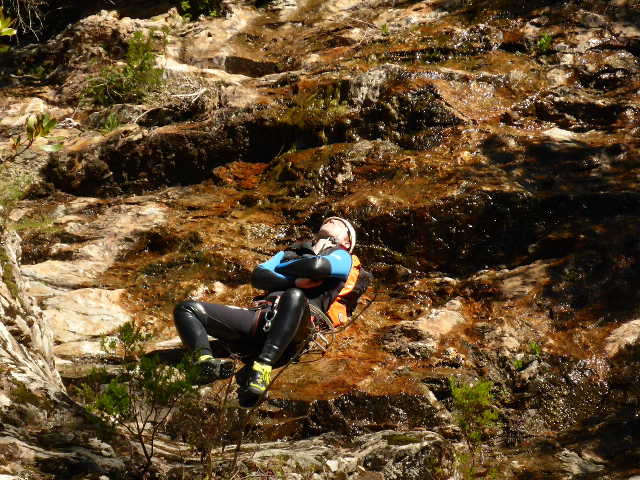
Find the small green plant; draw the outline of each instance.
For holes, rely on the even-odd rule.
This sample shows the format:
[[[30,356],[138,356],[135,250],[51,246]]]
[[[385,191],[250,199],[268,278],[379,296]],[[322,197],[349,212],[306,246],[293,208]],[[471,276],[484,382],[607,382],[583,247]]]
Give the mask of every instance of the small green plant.
[[[4,15],[2,7],[0,7],[0,37],[8,37],[16,35],[17,31],[13,28],[10,27],[14,24],[14,20]],[[9,46],[7,45],[0,44],[0,54],[9,50]]]
[[[177,405],[195,393],[196,389],[193,382],[198,372],[188,356],[174,368],[162,363],[158,356],[144,356],[144,343],[150,338],[129,322],[119,328],[116,337],[103,340],[103,349],[109,354],[119,356],[122,360],[122,370],[105,383],[109,376],[103,368],[92,372],[88,379],[76,388],[76,393],[85,402],[86,408],[113,427],[119,426],[125,429],[139,444],[145,458],[143,470],[148,471],[154,455],[154,445],[158,432],[165,424],[170,414]]]
[[[465,472],[465,478],[476,478],[476,469],[481,451],[483,439],[498,428],[499,411],[493,405],[494,398],[491,391],[494,386],[492,381],[479,381],[475,384],[458,381],[454,379],[448,379],[453,399],[454,418],[461,431],[468,449],[468,455],[462,454],[459,459]]]
[[[222,7],[219,0],[181,0],[177,6],[179,14],[184,18],[189,21],[197,20],[200,16],[209,17],[220,17],[222,12]]]
[[[523,360],[521,359],[514,359],[512,362],[513,365],[516,370],[521,370],[524,368],[525,364]]]
[[[0,36],[13,36],[18,32],[14,29],[10,27],[14,22],[14,20],[4,15],[2,6],[0,9]]]
[[[84,95],[100,105],[112,105],[118,103],[139,102],[151,91],[158,87],[162,82],[163,69],[156,67],[156,59],[157,55],[154,50],[158,42],[154,37],[154,31],[145,34],[138,30],[129,41],[125,65],[111,66],[102,69],[98,76],[90,79],[84,91]]]
[[[383,36],[389,36],[390,34],[390,32],[388,24],[386,24],[386,23],[382,25],[380,29]]]
[[[104,135],[116,129],[121,126],[120,118],[115,112],[111,112],[105,119],[99,129],[100,132]]]
[[[536,51],[540,54],[544,54],[548,52],[552,46],[553,38],[550,34],[546,33],[539,38],[535,46]]]
[[[231,377],[227,382],[217,386],[211,386],[212,390],[205,396],[193,396],[181,404],[172,417],[169,432],[173,426],[176,432],[182,435],[184,439],[200,457],[200,461],[203,467],[203,477],[213,479],[214,459],[214,450],[217,446],[224,449],[231,439],[229,433],[237,426],[239,419],[239,410],[230,407],[227,403],[232,389],[233,382]]]
[[[57,124],[56,120],[50,117],[48,113],[44,112],[36,115],[29,115],[26,119],[24,125],[24,133],[13,136],[10,139],[11,145],[13,152],[9,157],[1,160],[4,161],[12,159],[23,153],[33,145],[37,138],[44,138],[48,140],[48,143],[39,147],[43,150],[49,152],[59,151],[64,145],[58,142],[61,138],[48,136]],[[50,143],[52,141],[55,143]]]
[[[530,353],[539,358],[542,353],[542,349],[540,345],[534,341],[530,341],[532,342],[529,342],[529,347]]]

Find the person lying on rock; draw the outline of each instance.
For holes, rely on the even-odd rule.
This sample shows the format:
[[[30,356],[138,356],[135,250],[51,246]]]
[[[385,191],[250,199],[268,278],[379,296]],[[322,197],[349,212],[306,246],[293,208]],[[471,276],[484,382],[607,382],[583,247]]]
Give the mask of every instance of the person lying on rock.
[[[174,309],[174,319],[177,330],[186,348],[195,352],[199,369],[197,384],[203,385],[217,380],[231,377],[234,373],[234,362],[230,359],[214,358],[208,339],[208,334],[222,342],[231,350],[246,351],[246,347],[253,347],[254,354],[249,357],[244,368],[235,375],[240,387],[238,393],[241,406],[250,407],[258,402],[269,386],[272,369],[285,365],[302,351],[310,339],[314,324],[323,313],[313,315],[310,310],[323,312],[335,327],[344,324],[371,280],[371,275],[362,268],[357,257],[351,254],[356,243],[356,233],[350,221],[337,217],[331,217],[324,220],[314,240],[297,242],[256,267],[251,278],[252,286],[266,292],[255,299],[254,309],[185,300]]]

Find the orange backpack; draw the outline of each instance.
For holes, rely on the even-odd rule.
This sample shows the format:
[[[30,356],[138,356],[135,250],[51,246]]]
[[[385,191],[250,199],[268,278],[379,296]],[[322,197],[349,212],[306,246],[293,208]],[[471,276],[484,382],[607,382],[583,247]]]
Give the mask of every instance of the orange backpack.
[[[364,272],[358,257],[352,254],[352,266],[344,286],[327,311],[327,315],[331,320],[334,327],[338,327],[346,322],[351,312],[355,307],[355,303],[353,304],[353,308],[348,309],[347,298],[351,293],[357,293],[356,302],[358,297],[364,292],[353,292],[358,282],[361,272]]]

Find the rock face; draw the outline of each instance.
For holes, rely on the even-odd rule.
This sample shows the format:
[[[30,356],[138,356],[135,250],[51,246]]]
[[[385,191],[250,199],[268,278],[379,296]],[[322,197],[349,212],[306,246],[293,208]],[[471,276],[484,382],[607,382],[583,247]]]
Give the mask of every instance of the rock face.
[[[297,442],[294,449],[276,444],[263,444],[250,461],[258,466],[278,464],[284,473],[293,474],[303,471],[316,471],[316,478],[337,479],[341,478],[380,479],[409,479],[416,480],[425,478],[442,479],[450,478],[454,473],[454,458],[450,445],[439,435],[429,432],[409,430],[401,433],[394,431],[383,430],[372,434],[362,435],[349,447],[337,447],[328,446],[323,437],[311,440]]]
[[[10,232],[3,229],[2,234],[0,255],[3,281],[0,285],[2,323],[0,327],[2,341],[0,353],[3,367],[8,367],[5,371],[5,381],[10,384],[9,379],[13,379],[24,387],[34,392],[43,392],[50,397],[65,391],[54,364],[52,349],[52,332],[43,318],[40,310],[33,304],[33,300],[25,293],[24,281],[19,268],[20,249],[19,238],[15,232]],[[6,401],[7,392],[3,392]]]
[[[54,255],[66,260],[50,259],[22,266],[21,272],[26,280],[26,293],[36,298],[53,335],[56,355],[65,360],[61,365],[67,365],[74,358],[79,361],[87,357],[100,357],[105,354],[100,347],[101,337],[113,333],[122,325],[132,320],[133,315],[122,306],[123,289],[101,289],[99,278],[113,263],[118,256],[132,247],[140,237],[150,230],[161,226],[166,220],[166,207],[161,203],[132,199],[126,204],[109,205],[95,199],[77,198],[66,204],[59,204],[53,214],[53,221],[59,230],[55,235],[56,243],[49,239],[46,253],[38,255]]]
[[[46,475],[101,474],[111,474],[123,470],[125,464],[115,457],[111,447],[97,439],[79,407],[69,400],[55,365],[53,354],[53,336],[50,328],[39,309],[25,291],[25,282],[20,272],[20,240],[15,232],[7,231],[3,226],[0,235],[0,268],[2,275],[0,285],[0,366],[2,373],[0,384],[0,451],[2,455],[0,463],[0,476],[8,478],[19,478],[24,475],[32,475],[36,478],[42,478]]]

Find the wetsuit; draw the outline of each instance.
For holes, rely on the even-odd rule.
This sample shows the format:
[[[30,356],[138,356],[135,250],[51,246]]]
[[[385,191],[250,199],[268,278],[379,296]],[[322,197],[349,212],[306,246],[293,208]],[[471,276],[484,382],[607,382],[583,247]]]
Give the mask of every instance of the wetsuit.
[[[310,241],[293,244],[287,251],[279,252],[267,261],[257,266],[253,273],[251,282],[254,287],[268,292],[260,300],[269,300],[279,297],[273,318],[268,313],[270,309],[250,309],[200,302],[188,301],[178,304],[174,311],[174,320],[179,334],[185,346],[199,355],[212,354],[207,335],[217,338],[233,352],[257,359],[261,363],[277,367],[285,363],[297,352],[308,337],[310,323],[308,301],[326,311],[343,287],[351,269],[352,261],[351,254],[341,247],[334,247],[321,251],[319,255],[314,254]],[[294,286],[296,278],[306,278],[323,281],[320,286],[303,290]]]

